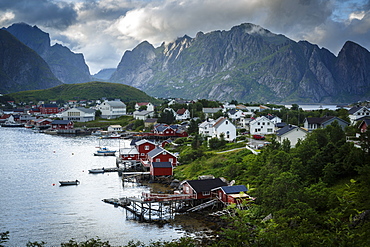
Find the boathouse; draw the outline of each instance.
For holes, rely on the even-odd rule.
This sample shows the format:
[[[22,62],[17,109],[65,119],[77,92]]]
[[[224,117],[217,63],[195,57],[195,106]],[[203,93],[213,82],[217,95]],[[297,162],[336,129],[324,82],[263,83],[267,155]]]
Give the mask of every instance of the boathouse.
[[[133,148],[121,148],[119,151],[119,156],[121,160],[126,161],[139,161],[140,159],[138,150],[136,148],[132,147]]]
[[[167,150],[160,147],[157,147],[151,151],[147,153],[147,159],[146,159],[149,163],[156,162],[169,162],[171,163],[173,167],[177,166],[177,157],[173,154],[168,151]]]
[[[145,139],[135,142],[135,144],[136,148],[140,155],[140,158],[146,158],[146,156],[148,153],[156,148],[156,144],[155,143]]]
[[[54,120],[51,124],[52,129],[58,130],[67,129],[73,129],[74,127],[73,121],[69,120]]]
[[[231,204],[234,203],[238,204],[243,201],[252,199],[247,193],[248,189],[243,185],[236,185],[232,186],[224,186],[212,189],[212,192],[218,199],[227,204]]]
[[[153,176],[172,176],[173,174],[173,167],[171,162],[152,162],[150,165],[150,175]]]
[[[194,195],[196,200],[197,199],[202,199],[211,198],[211,191],[216,188],[219,188],[223,186],[227,186],[227,183],[223,181],[219,178],[216,178],[212,179],[192,180],[187,180],[183,182],[180,186],[182,186],[183,193],[186,194]]]

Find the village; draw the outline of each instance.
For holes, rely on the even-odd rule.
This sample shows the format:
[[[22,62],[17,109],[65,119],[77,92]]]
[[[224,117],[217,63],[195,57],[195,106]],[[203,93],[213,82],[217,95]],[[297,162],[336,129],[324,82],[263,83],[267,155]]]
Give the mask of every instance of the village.
[[[54,102],[47,104],[41,104],[28,109],[15,107],[14,102],[8,102],[15,108],[2,110],[1,115],[2,127],[21,127],[31,128],[35,131],[58,135],[95,135],[99,138],[121,138],[131,140],[130,146],[121,148],[117,152],[98,151],[96,155],[115,155],[117,169],[124,172],[122,180],[132,180],[139,181],[146,175],[151,181],[171,183],[175,189],[173,194],[146,193],[134,198],[116,198],[106,199],[102,201],[124,207],[139,219],[152,221],[154,214],[159,215],[160,221],[165,218],[164,212],[176,212],[181,211],[194,212],[209,207],[216,208],[222,210],[233,204],[240,208],[245,208],[256,199],[248,195],[248,187],[244,185],[235,185],[235,181],[228,181],[224,178],[216,178],[211,175],[200,176],[195,180],[185,180],[181,182],[173,180],[174,171],[180,165],[178,153],[171,152],[166,147],[176,144],[175,139],[194,136],[194,131],[189,134],[189,128],[192,122],[197,124],[195,134],[209,140],[213,138],[220,139],[230,143],[240,142],[245,143],[245,148],[249,149],[256,154],[267,145],[272,136],[280,143],[288,141],[293,148],[300,140],[304,140],[307,134],[318,128],[323,128],[335,122],[344,130],[347,126],[356,126],[358,133],[365,132],[370,121],[370,110],[364,106],[356,106],[348,109],[348,119],[343,119],[336,116],[308,117],[304,119],[302,126],[295,125],[285,122],[279,117],[270,113],[264,114],[270,110],[278,110],[263,105],[253,106],[237,105],[228,103],[214,107],[202,107],[202,119],[198,117],[193,117],[189,109],[183,108],[175,110],[170,106],[179,103],[174,100],[169,101],[159,114],[168,114],[174,118],[171,123],[160,122],[154,104],[147,102],[139,102],[134,105],[135,109],[132,113],[127,112],[126,104],[119,100],[106,100],[97,103],[95,107],[86,108],[83,102],[70,101],[63,110]],[[116,119],[123,116],[129,116],[136,120],[141,120],[148,131],[127,130],[124,125],[109,125],[106,129],[96,128],[75,128],[75,123],[84,123],[95,121],[98,111],[100,119]],[[106,172],[103,167],[99,172]],[[184,104],[192,104],[191,101]]]

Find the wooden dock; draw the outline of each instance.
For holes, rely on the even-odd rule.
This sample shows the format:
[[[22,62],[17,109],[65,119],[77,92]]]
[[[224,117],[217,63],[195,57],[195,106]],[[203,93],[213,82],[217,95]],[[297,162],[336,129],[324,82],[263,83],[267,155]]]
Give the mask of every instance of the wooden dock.
[[[134,216],[134,218],[140,221],[166,221],[173,218],[175,213],[181,209],[185,207],[192,206],[195,200],[193,195],[179,194],[163,194],[143,193],[141,197],[128,197],[116,199],[113,198],[109,199],[104,199],[103,202],[111,204],[117,207],[119,206],[124,208]]]

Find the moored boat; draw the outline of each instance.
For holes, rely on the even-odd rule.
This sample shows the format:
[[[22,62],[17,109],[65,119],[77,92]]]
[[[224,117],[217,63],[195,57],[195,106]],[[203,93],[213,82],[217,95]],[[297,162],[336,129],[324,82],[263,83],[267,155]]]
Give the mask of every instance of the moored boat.
[[[114,150],[109,150],[108,148],[104,147],[103,148],[99,148],[96,153],[93,154],[96,156],[115,156],[116,151]]]
[[[59,181],[60,185],[60,186],[75,185],[76,185],[80,184],[80,181],[78,180],[72,180],[70,181]]]
[[[91,173],[104,173],[105,172],[104,168],[99,169],[99,168],[95,169],[92,169],[88,170],[90,174]]]

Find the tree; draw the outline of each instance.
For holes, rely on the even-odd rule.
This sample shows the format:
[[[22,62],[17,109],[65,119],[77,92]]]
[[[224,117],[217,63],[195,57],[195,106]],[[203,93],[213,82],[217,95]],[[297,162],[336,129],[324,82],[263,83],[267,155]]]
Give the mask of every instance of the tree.
[[[159,117],[158,122],[161,123],[171,124],[175,121],[175,117],[172,111],[168,110],[164,110],[166,111],[162,112],[161,116]]]
[[[189,134],[197,134],[199,131],[198,124],[195,120],[191,119],[187,130]]]

